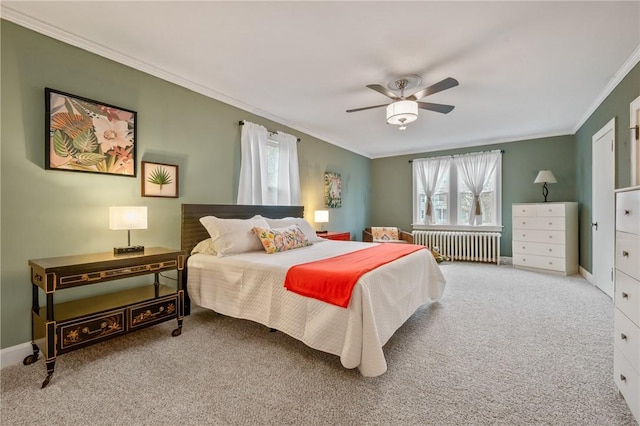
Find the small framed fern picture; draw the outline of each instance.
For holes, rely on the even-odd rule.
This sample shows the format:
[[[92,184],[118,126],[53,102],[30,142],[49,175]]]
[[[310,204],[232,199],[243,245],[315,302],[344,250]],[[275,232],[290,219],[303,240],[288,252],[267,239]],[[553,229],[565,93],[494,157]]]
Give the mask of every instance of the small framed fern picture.
[[[155,197],[178,198],[178,166],[174,165],[142,161],[142,177],[141,181],[143,197]]]

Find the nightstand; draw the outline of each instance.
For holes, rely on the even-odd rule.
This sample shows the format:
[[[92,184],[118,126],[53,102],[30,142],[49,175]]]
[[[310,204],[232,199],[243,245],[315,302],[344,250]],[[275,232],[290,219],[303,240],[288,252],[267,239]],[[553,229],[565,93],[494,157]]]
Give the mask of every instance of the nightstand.
[[[42,384],[43,388],[48,384],[54,372],[56,356],[155,324],[173,319],[177,320],[178,327],[173,331],[172,336],[180,336],[184,312],[184,292],[182,288],[182,275],[185,257],[181,251],[159,247],[145,248],[144,253],[115,255],[111,252],[30,260],[32,292],[32,340],[33,354],[26,357],[22,363],[28,365],[37,361],[40,350],[44,354],[47,371],[47,376]],[[54,303],[54,295],[57,291],[87,285],[102,285],[106,282],[154,273],[154,281],[148,285],[60,303]],[[177,283],[175,287],[159,285],[159,273],[177,269]],[[46,306],[39,306],[39,288],[46,296]]]
[[[330,239],[328,240],[333,240],[350,241],[351,237],[350,232],[342,232],[326,231],[324,232],[317,232],[317,235],[323,238]]]

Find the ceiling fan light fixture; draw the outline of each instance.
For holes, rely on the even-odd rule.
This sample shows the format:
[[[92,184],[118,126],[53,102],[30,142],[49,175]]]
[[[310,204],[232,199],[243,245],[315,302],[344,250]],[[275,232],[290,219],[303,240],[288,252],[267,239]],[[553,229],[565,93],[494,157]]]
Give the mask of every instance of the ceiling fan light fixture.
[[[387,123],[400,126],[404,126],[406,129],[406,124],[410,123],[416,120],[418,116],[418,105],[416,101],[406,100],[398,100],[388,105],[387,108],[386,115]]]

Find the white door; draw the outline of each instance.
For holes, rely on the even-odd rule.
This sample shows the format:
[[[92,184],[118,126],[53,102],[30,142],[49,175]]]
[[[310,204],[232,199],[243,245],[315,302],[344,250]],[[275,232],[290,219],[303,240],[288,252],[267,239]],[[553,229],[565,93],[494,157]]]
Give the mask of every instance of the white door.
[[[614,293],[613,274],[615,255],[614,241],[615,229],[615,117],[592,137],[592,263],[594,284],[612,298]]]
[[[631,179],[630,186],[636,186],[640,185],[640,97],[637,97],[630,105],[630,126],[631,134],[630,138],[631,144]]]

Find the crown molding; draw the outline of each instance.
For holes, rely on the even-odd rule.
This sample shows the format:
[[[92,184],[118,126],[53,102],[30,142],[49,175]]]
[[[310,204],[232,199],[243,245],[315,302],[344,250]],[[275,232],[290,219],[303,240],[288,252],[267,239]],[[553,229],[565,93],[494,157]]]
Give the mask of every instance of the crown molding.
[[[340,147],[349,151],[370,158],[367,154],[354,151],[342,144],[331,141],[311,130],[305,129],[283,118],[231,97],[196,82],[184,78],[143,61],[121,53],[101,44],[96,43],[49,24],[43,21],[33,18],[15,10],[5,4],[0,4],[0,18],[73,46],[87,51],[145,73],[188,89],[192,91],[248,112]]]
[[[194,92],[256,115],[341,148],[370,159],[383,158],[390,155],[366,153],[357,151],[343,143],[331,139],[312,129],[308,129],[295,123],[229,96],[196,82],[182,77],[145,62],[73,34],[40,20],[31,17],[15,10],[5,4],[0,3],[0,18],[73,46],[116,62],[188,89]],[[557,132],[521,137],[517,140],[522,140],[575,134],[579,129],[636,64],[640,61],[640,44],[611,79],[603,91],[595,100],[591,106],[573,128],[564,133]],[[470,146],[466,141],[443,147],[432,147],[428,151],[435,151],[441,149],[464,148],[478,145],[514,142],[513,139],[498,139],[494,140],[476,141]],[[413,149],[402,153],[395,153],[391,156],[414,154]]]
[[[505,144],[525,141],[546,138],[569,136],[573,134],[570,128],[565,130],[542,133],[535,133],[514,137],[508,137],[467,140],[463,140],[456,142],[448,142],[418,149],[413,149],[391,154],[380,154],[371,156],[370,159],[375,159],[388,158],[409,155],[422,154],[457,149],[470,149],[482,146],[488,147],[492,145]]]
[[[576,134],[581,127],[602,103],[606,98],[617,86],[622,80],[640,60],[640,44],[636,48],[611,79],[600,95],[596,98],[590,107],[572,129],[572,134]]]

